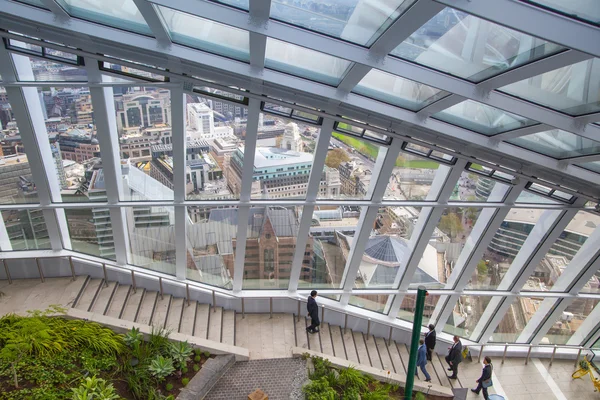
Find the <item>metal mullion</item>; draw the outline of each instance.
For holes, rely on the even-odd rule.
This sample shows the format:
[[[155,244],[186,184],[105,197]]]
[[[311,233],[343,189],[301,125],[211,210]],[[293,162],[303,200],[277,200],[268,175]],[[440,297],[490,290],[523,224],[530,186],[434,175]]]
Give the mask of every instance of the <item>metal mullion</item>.
[[[260,70],[264,69],[265,63],[266,47],[267,39],[266,35],[254,32],[249,32],[250,65]],[[254,24],[263,25],[268,23],[269,19],[271,4],[271,0],[249,0],[249,18]]]
[[[175,220],[175,224],[174,228],[175,232],[176,263],[175,274],[178,280],[185,280],[187,277],[187,263],[188,253],[187,245],[188,243],[186,233],[187,235],[187,226],[188,220],[187,207],[183,205],[174,205]]]
[[[454,94],[451,94],[447,96],[433,103],[432,103],[418,111],[416,115],[421,118],[426,118],[462,102],[466,100],[465,97]]]
[[[313,205],[318,196],[320,189],[321,178],[323,171],[330,141],[333,129],[334,122],[330,117],[323,120],[315,150],[312,168],[310,174],[307,186],[307,193],[306,202],[303,208],[302,216],[298,230],[296,245],[291,268],[288,290],[296,293],[298,285],[306,246],[310,232],[312,217],[315,207]]]
[[[234,258],[233,290],[234,293],[241,291],[243,286],[244,266],[246,247],[247,235],[248,229],[249,205],[245,205],[243,206],[239,206],[237,211],[238,221],[236,244]]]
[[[586,319],[572,336],[567,343],[567,345],[579,345],[590,348],[600,339],[600,303],[598,303]]]
[[[137,8],[142,15],[148,26],[157,40],[161,45],[167,46],[171,44],[170,36],[168,31],[157,11],[150,1],[143,0],[133,0]]]
[[[592,155],[577,157],[561,160],[561,161],[569,164],[595,162],[600,161],[600,154],[595,154],[593,155]]]
[[[67,20],[71,17],[70,16],[55,0],[41,0],[41,1],[46,8],[47,8],[54,14],[56,18],[63,20]]]
[[[257,144],[257,136],[260,108],[260,101],[250,98],[248,108],[248,115],[246,127],[246,134],[244,144],[244,169],[242,172],[242,178],[240,196],[240,201],[244,203],[250,201],[251,197],[251,188],[253,179],[255,155]]]
[[[512,139],[528,135],[546,131],[554,129],[553,127],[546,124],[538,124],[529,126],[520,128],[505,132],[492,136],[493,140],[499,141]]]
[[[477,324],[470,335],[469,339],[483,344],[488,342],[489,339],[495,331],[497,327],[515,301],[520,301],[515,294],[501,297],[495,296],[491,298],[490,303],[497,299],[496,308],[486,307]]]
[[[4,216],[2,215],[2,211],[0,211],[0,251],[12,251],[13,249],[6,228],[4,220]]]
[[[593,112],[595,113],[591,113],[575,117],[574,116],[574,121],[579,124],[583,124],[584,125],[589,123],[600,122],[600,112]]]

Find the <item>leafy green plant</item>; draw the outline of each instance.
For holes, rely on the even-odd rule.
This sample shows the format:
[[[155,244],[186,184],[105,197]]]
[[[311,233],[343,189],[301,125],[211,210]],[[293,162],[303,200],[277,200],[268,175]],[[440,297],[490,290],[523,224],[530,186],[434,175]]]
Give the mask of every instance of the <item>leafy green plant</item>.
[[[338,382],[341,388],[347,388],[354,389],[359,392],[361,392],[367,389],[368,380],[363,374],[353,367],[349,367],[340,371]]]
[[[312,380],[309,384],[305,385],[302,390],[305,395],[305,400],[336,400],[337,392],[331,387],[330,387],[326,377],[322,377],[316,380]]]
[[[182,373],[185,374],[188,372],[188,368],[187,367],[183,367],[181,370]]]
[[[174,342],[170,343],[169,348],[169,355],[179,367],[179,368],[183,368],[186,364],[190,357],[194,353],[192,348],[187,341],[183,342]]]
[[[73,395],[71,400],[111,400],[120,399],[120,396],[117,395],[114,386],[103,379],[92,376],[93,377],[88,377],[81,383],[79,387],[72,389]]]
[[[347,388],[343,393],[341,397],[341,400],[359,400],[361,399],[360,392],[355,388]]]
[[[148,368],[150,374],[156,378],[161,381],[168,376],[172,374],[175,370],[172,359],[161,356],[157,356],[156,358],[152,360]]]
[[[210,358],[210,353],[207,351],[205,351],[201,354],[203,354],[205,358]]]
[[[124,336],[124,340],[127,345],[128,346],[133,349],[141,343],[143,339],[143,335],[140,333],[139,328],[133,327],[132,327],[131,331],[127,332],[128,333]]]
[[[194,357],[194,361],[196,362],[200,362],[201,360],[201,356],[197,355]]]
[[[189,378],[183,378],[181,381],[183,386],[187,386],[189,382]]]
[[[415,400],[424,400],[426,399],[425,395],[421,392],[416,392],[415,396]]]
[[[169,391],[173,390],[173,384],[169,383],[167,384],[166,384],[165,388],[168,392]]]
[[[193,370],[196,372],[198,372],[200,370],[200,366],[196,365],[195,363],[193,366]]]
[[[308,377],[312,380],[317,380],[328,375],[331,367],[331,361],[327,360],[320,357],[312,357],[312,361],[314,366],[314,372]]]

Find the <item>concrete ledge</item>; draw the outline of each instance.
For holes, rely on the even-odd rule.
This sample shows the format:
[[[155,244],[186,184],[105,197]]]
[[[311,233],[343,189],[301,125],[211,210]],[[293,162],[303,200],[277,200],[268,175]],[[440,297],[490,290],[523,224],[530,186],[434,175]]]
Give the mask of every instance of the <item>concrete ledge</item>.
[[[182,389],[180,393],[177,397],[178,400],[200,400],[204,398],[218,381],[235,362],[235,357],[232,355],[221,355],[207,360],[207,361],[186,387]]]
[[[294,357],[300,357],[304,354],[307,353],[312,356],[321,357],[330,361],[333,366],[340,368],[347,368],[352,366],[359,371],[376,379],[381,381],[388,382],[404,387],[406,386],[406,377],[402,375],[391,372],[388,376],[388,370],[382,370],[372,367],[354,363],[350,361],[343,359],[326,355],[322,353],[298,347],[293,347],[292,352]],[[415,390],[437,396],[452,398],[455,397],[451,389],[431,383],[423,383],[415,380],[414,387]]]
[[[101,314],[88,312],[73,308],[69,308],[65,314],[59,314],[65,318],[80,319],[84,319],[95,322],[108,327],[118,333],[125,334],[133,327],[137,327],[146,339],[152,333],[152,326],[110,317]],[[249,350],[245,348],[230,345],[184,334],[172,332],[168,338],[175,341],[186,341],[195,348],[198,348],[216,355],[224,355],[231,354],[235,357],[235,361],[245,361],[249,360]]]

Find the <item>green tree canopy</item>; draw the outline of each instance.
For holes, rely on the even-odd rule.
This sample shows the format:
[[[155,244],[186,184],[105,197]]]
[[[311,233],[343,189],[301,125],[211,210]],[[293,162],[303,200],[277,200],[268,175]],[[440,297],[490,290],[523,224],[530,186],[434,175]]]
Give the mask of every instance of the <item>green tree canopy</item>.
[[[442,216],[440,221],[439,228],[441,230],[452,238],[456,237],[459,233],[463,232],[463,228],[461,220],[459,216],[455,213],[449,213],[449,214]]]
[[[337,169],[342,162],[350,161],[350,158],[344,149],[337,148],[329,151],[326,158],[325,163],[328,167]]]

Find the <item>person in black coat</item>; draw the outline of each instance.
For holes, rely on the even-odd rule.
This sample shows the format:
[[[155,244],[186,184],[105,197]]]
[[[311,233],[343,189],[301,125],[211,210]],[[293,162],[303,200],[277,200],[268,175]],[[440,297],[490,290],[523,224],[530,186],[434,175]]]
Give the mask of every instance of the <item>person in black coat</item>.
[[[457,379],[458,368],[458,364],[462,361],[462,344],[458,336],[453,336],[454,343],[449,349],[448,355],[445,358],[449,366],[448,370],[452,371],[452,375],[448,376],[451,379]]]
[[[484,399],[487,400],[489,399],[488,394],[488,387],[492,385],[492,381],[491,380],[493,367],[491,363],[491,359],[488,355],[484,359],[484,366],[481,377],[475,381],[479,384],[475,389],[470,390],[478,395],[483,390]],[[484,381],[487,384],[484,388]]]
[[[310,333],[316,333],[319,331],[317,328],[320,324],[317,301],[315,299],[317,296],[317,291],[313,290],[308,298],[307,304],[307,308],[308,314],[311,318],[311,325],[305,329]]]
[[[427,351],[427,359],[428,361],[432,361],[432,353],[435,347],[436,343],[436,334],[435,327],[432,323],[428,326],[429,330],[430,331],[426,334],[424,339]]]

